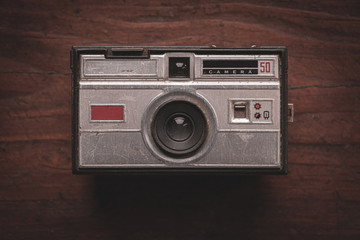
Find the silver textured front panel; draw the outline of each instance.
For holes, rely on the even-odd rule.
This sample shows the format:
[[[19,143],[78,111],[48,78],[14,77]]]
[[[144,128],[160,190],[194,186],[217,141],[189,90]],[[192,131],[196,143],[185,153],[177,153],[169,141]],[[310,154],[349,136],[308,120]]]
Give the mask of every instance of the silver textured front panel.
[[[163,92],[161,89],[142,89],[132,90],[128,89],[118,90],[108,89],[104,90],[100,89],[85,89],[80,91],[80,108],[79,123],[81,132],[111,131],[140,131],[141,127],[141,122],[142,116],[145,111],[147,104],[156,96]],[[90,106],[95,104],[108,105],[118,104],[126,106],[125,107],[124,117],[125,115],[125,121],[121,122],[94,122],[90,121]]]
[[[192,163],[182,164],[173,164],[168,162],[164,162],[154,157],[145,146],[140,132],[117,132],[103,133],[82,133],[80,136],[80,167],[96,167],[100,168],[105,167],[117,167],[121,168],[134,167],[164,167],[168,168],[177,167],[241,167],[264,168],[276,168],[280,167],[278,147],[279,135],[277,132],[265,132],[261,133],[255,132],[222,132],[218,133],[213,146],[209,153],[204,157]],[[236,151],[229,151],[229,149],[236,149]]]
[[[219,90],[205,89],[200,89],[196,92],[203,96],[210,104],[216,114],[218,125],[218,132],[213,146],[209,153],[202,158],[195,162],[181,165],[181,167],[225,167],[280,168],[280,154],[279,150],[280,134],[279,113],[280,109],[279,90],[241,90],[223,89]],[[180,165],[162,161],[152,155],[145,145],[141,132],[141,120],[148,105],[156,96],[164,92],[160,89],[81,89],[80,94],[81,109],[80,116],[80,167],[114,167],[118,168],[137,167],[178,167]],[[228,99],[235,98],[247,100],[252,99],[265,99],[273,102],[274,124],[259,124],[255,123],[245,124],[231,124],[228,120]],[[120,123],[99,123],[90,121],[89,108],[90,104],[104,104],[106,103],[120,103],[126,105],[125,121]]]
[[[82,78],[107,77],[127,77],[132,76],[153,77],[157,77],[157,61],[150,59],[106,59],[101,55],[91,55],[87,56],[82,56]]]

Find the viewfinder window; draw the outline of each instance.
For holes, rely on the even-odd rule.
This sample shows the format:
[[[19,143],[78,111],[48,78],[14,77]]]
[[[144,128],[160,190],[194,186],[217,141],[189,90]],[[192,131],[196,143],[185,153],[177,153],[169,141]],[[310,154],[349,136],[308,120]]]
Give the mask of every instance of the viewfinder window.
[[[189,78],[190,76],[190,58],[188,57],[169,57],[169,78]]]

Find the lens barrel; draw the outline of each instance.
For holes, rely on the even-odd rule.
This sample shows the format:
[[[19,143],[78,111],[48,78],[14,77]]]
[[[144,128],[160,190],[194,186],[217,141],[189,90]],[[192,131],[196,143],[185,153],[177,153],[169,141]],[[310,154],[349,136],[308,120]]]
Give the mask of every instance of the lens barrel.
[[[179,158],[190,155],[196,152],[204,142],[206,138],[207,126],[205,118],[202,112],[198,107],[191,103],[186,101],[173,101],[162,106],[156,114],[152,123],[151,129],[153,138],[158,147],[165,153],[170,156]]]

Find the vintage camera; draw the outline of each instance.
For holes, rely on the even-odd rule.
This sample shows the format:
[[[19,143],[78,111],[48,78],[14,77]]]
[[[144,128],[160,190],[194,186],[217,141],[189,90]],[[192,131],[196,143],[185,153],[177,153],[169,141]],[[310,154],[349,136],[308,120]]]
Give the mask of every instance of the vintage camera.
[[[71,53],[72,82],[73,160],[73,173],[101,173],[110,172],[133,173],[202,173],[287,173],[287,49],[283,47],[236,48],[196,47],[73,47]]]

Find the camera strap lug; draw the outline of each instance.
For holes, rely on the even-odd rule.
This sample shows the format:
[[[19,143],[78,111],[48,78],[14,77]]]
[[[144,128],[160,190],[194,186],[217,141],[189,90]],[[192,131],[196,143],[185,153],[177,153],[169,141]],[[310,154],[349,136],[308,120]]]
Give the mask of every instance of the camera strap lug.
[[[289,103],[288,106],[288,122],[294,122],[294,105],[293,103]]]

